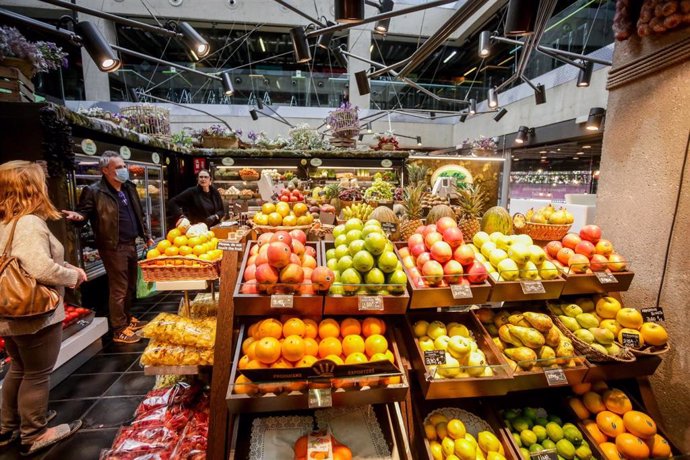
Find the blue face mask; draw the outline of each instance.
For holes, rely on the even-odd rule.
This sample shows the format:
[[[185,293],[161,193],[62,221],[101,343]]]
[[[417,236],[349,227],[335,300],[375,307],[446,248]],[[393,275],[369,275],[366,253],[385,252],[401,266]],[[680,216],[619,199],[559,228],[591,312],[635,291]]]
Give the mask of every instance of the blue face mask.
[[[127,168],[123,168],[121,169],[117,169],[115,173],[115,177],[118,182],[123,183],[124,183],[129,180],[129,172]]]

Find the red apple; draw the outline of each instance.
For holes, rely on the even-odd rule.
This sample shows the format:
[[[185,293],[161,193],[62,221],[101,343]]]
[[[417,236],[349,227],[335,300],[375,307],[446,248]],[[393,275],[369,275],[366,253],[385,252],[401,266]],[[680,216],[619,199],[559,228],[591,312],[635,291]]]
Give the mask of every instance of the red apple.
[[[279,271],[275,268],[268,264],[264,264],[257,266],[255,273],[256,280],[259,284],[264,285],[273,285],[278,282],[279,276]]]
[[[434,286],[439,285],[443,279],[444,273],[443,266],[438,262],[434,260],[430,260],[424,264],[421,270],[422,276],[423,274],[425,280],[429,285]]]
[[[290,237],[294,240],[296,240],[295,239],[299,241],[304,245],[305,245],[307,240],[307,236],[304,231],[296,229],[289,232]]]
[[[241,293],[244,294],[256,294],[258,293],[257,286],[257,281],[255,280],[250,280],[243,284],[241,288]]]
[[[456,248],[463,244],[463,235],[461,230],[457,227],[450,227],[445,230],[442,234],[443,240],[449,244],[452,249]]]
[[[612,244],[609,240],[601,239],[596,243],[595,250],[596,254],[599,254],[608,257],[612,254],[614,249]]]
[[[255,279],[256,267],[255,265],[247,265],[243,277],[244,281],[249,281]]]
[[[624,257],[619,254],[611,254],[609,257],[607,266],[610,271],[615,272],[626,271],[626,261]]]
[[[317,266],[315,258],[307,254],[303,254],[301,266],[306,267],[314,269]]]
[[[412,256],[416,258],[424,252],[426,251],[426,247],[424,243],[420,243],[414,245],[410,247],[410,253]]]
[[[247,266],[253,265],[257,265],[256,264],[257,255],[252,255],[252,256],[248,258],[247,262]]]
[[[281,230],[274,233],[270,240],[271,243],[276,242],[282,242],[290,246],[291,244],[292,239],[288,232],[284,231]]]
[[[572,233],[568,233],[562,240],[563,246],[570,249],[574,250],[576,245],[581,241],[581,239],[578,234]]]
[[[415,233],[409,237],[407,242],[408,244],[408,248],[410,248],[415,245],[418,244],[423,244],[424,242],[424,237],[423,235],[419,233]]]
[[[270,265],[276,268],[280,268],[284,267],[290,263],[290,257],[292,253],[290,246],[284,242],[277,241],[269,243],[268,248],[266,253],[268,261]],[[287,232],[283,232],[288,238]]]
[[[471,248],[469,244],[463,244],[454,250],[453,258],[466,268],[475,262],[475,253]]]
[[[454,260],[450,260],[443,265],[444,276],[444,280],[449,284],[453,284],[458,283],[462,279],[463,269],[462,265],[458,262]]]
[[[297,285],[304,281],[304,272],[301,266],[296,264],[290,263],[281,270],[280,275],[280,281],[281,283]]]
[[[258,254],[259,246],[260,245],[255,245],[251,247],[250,251],[250,255],[253,255],[251,256]]]
[[[298,290],[299,294],[305,296],[310,296],[315,294],[314,289],[313,283],[309,280],[305,280],[299,285]]]
[[[324,291],[329,289],[335,278],[334,274],[329,268],[322,266],[314,268],[311,276],[311,280],[313,284],[314,288],[320,291]]]
[[[423,234],[426,239],[426,237],[427,235],[431,233],[438,232],[438,229],[436,225],[435,224],[431,224],[426,226],[425,227],[422,234]]]
[[[421,270],[426,262],[432,260],[431,254],[428,252],[424,252],[418,256],[416,260],[416,266]]]
[[[436,232],[430,232],[425,236],[424,241],[427,248],[430,249],[433,245],[435,243],[438,241],[442,241],[443,237],[440,233]]]
[[[292,251],[294,255],[300,256],[305,253],[305,248],[304,244],[300,241],[296,239],[292,239],[291,246]]]
[[[600,254],[594,254],[590,261],[590,269],[594,272],[605,271],[607,267],[608,258]]]
[[[601,239],[602,232],[599,226],[593,225],[586,225],[580,229],[579,235],[582,239],[589,241],[595,244]]]
[[[443,217],[436,222],[437,230],[438,232],[443,233],[448,229],[451,228],[457,228],[457,223],[453,218],[449,217]]]
[[[574,250],[576,254],[580,254],[586,256],[589,260],[595,253],[595,247],[593,243],[587,240],[583,240],[577,244]]]
[[[409,269],[408,270],[410,277],[411,282],[416,286],[421,288],[422,287],[426,287],[427,285],[421,275],[419,270],[416,266]]]
[[[443,264],[447,262],[452,259],[453,253],[452,249],[450,245],[444,241],[436,241],[430,249],[431,257],[435,260]]]
[[[546,246],[546,251],[549,256],[550,257],[554,259],[556,258],[558,253],[563,247],[562,243],[559,241],[550,241]]]
[[[257,246],[262,246],[262,245],[270,242],[274,234],[273,232],[268,232],[260,235],[257,239]]]
[[[579,254],[574,254],[569,257],[568,266],[571,273],[585,273],[589,267],[589,259],[585,255]]]
[[[426,228],[427,227],[423,225],[418,227],[417,228],[415,231],[416,234],[422,234],[423,236],[424,231]]]
[[[562,264],[567,267],[570,257],[575,254],[573,250],[569,248],[568,248],[563,247],[557,254],[557,260]]]
[[[485,266],[480,262],[475,260],[473,264],[472,264],[467,271],[467,279],[470,283],[475,284],[480,284],[485,282],[489,275],[487,270]]]
[[[261,252],[256,256],[255,265],[259,266],[263,264],[268,263],[267,253],[268,252],[265,251]]]
[[[311,279],[313,272],[313,268],[309,267],[303,267],[304,277],[305,280],[311,280]]]
[[[289,259],[289,263],[293,264],[302,265],[302,260],[300,257],[293,253],[294,254],[291,254]]]
[[[311,256],[312,258],[316,258],[316,251],[314,247],[306,245],[305,248],[305,255]]]

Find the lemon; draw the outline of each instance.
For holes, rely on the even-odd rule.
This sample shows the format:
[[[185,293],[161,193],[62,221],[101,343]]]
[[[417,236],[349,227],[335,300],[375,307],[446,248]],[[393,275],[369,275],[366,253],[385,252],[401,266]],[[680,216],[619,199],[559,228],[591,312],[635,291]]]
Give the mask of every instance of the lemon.
[[[469,441],[463,438],[464,439],[456,439],[454,443],[454,451],[457,456],[462,460],[475,460],[476,456],[476,446]]]
[[[430,448],[433,460],[443,460],[444,456],[442,447],[440,443],[436,441],[431,441],[430,444]]]
[[[481,449],[486,452],[499,452],[500,443],[496,436],[492,433],[488,431],[483,431],[478,433],[478,444]]]
[[[446,422],[441,422],[435,425],[437,435],[439,439],[443,440],[444,438],[448,437],[447,424]]]
[[[442,440],[441,444],[443,451],[444,456],[446,457],[455,453],[455,444],[454,442],[451,438],[447,437]]]
[[[425,433],[426,438],[430,441],[433,441],[437,439],[437,435],[436,431],[435,426],[429,423],[428,423],[424,425]]]
[[[448,435],[455,440],[460,439],[465,437],[466,431],[465,424],[464,426],[463,422],[457,419],[453,419],[448,422],[446,427]]]

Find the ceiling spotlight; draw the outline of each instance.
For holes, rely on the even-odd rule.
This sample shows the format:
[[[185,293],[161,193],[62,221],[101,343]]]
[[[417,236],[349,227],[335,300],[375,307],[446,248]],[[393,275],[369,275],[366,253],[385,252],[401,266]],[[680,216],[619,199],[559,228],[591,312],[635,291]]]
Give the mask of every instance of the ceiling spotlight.
[[[470,101],[469,114],[473,115],[476,114],[477,108],[477,104],[476,99],[470,99]]]
[[[422,146],[422,143],[421,136],[417,136],[417,138],[416,136],[417,146]]]
[[[365,15],[365,0],[335,0],[335,18],[338,23],[351,23],[361,21]]]
[[[385,35],[388,31],[390,26],[390,18],[376,21],[374,32]],[[386,13],[392,11],[394,6],[394,0],[381,0],[378,8],[380,13]]]
[[[540,2],[532,0],[510,0],[506,16],[506,20],[504,30],[505,35],[520,36],[529,35],[533,33]]]
[[[491,43],[490,41],[491,35],[490,31],[482,31],[479,36],[479,47],[478,54],[480,58],[488,57],[490,53],[491,49]]]
[[[305,28],[301,26],[290,29],[290,33],[293,45],[293,49],[295,57],[295,61],[298,63],[303,63],[311,61],[312,57],[311,56],[309,45],[306,35]]]
[[[371,123],[367,123],[366,127],[367,129],[367,133],[371,134],[372,132],[372,125]]]
[[[490,108],[494,108],[498,107],[498,95],[495,87],[491,88],[489,88],[488,93],[488,107]]]
[[[320,35],[317,40],[316,45],[324,49],[328,49],[333,36],[333,33],[325,33],[321,35]],[[336,25],[334,22],[330,21],[326,21],[326,26],[329,27]]]
[[[525,126],[520,126],[518,130],[515,142],[519,144],[523,144],[527,141],[529,132],[529,128]]]
[[[578,152],[576,152],[576,155],[582,155],[585,153],[581,151]]]
[[[86,21],[82,21],[75,25],[75,32],[83,39],[83,46],[101,71],[110,72],[117,70],[121,66],[121,61],[118,55],[112,48],[100,31],[93,23]]]
[[[605,109],[599,107],[595,107],[590,109],[590,110],[586,124],[586,129],[592,131],[596,131],[600,130],[606,111]]]
[[[365,95],[370,93],[370,89],[369,78],[366,71],[362,69],[362,71],[355,72],[355,76],[356,82],[358,89],[360,95]]]
[[[540,105],[546,103],[546,95],[545,88],[543,84],[537,84],[535,90],[534,94],[535,96],[535,101],[536,105]]]
[[[462,124],[463,123],[466,121],[468,114],[466,113],[462,113],[459,118],[459,120]]]
[[[251,109],[249,112],[250,116],[251,116],[252,120],[257,121],[259,117],[257,112],[255,109]]]
[[[593,64],[590,60],[583,63],[584,67],[579,70],[577,82],[577,87],[589,87],[592,75],[593,69]]]
[[[199,57],[204,57],[210,53],[210,45],[189,23],[182,21],[177,24],[177,29],[183,36],[183,40],[188,47]]]
[[[261,98],[256,98],[256,104],[259,110],[263,110],[264,106],[263,107],[263,102]]]
[[[505,115],[507,113],[507,109],[505,107],[503,108],[502,108],[497,112],[493,118],[496,122],[500,121]]]
[[[229,96],[233,96],[234,90],[232,82],[230,76],[228,72],[222,72],[221,75],[222,83],[225,95]]]

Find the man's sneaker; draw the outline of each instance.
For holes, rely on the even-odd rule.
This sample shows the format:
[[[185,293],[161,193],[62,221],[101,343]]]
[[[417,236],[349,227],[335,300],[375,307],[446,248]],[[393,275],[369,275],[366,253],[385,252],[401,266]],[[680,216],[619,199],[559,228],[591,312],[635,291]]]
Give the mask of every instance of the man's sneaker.
[[[119,343],[130,344],[136,343],[140,341],[140,337],[136,335],[130,327],[127,327],[114,334],[113,338],[113,342]]]
[[[138,320],[136,317],[132,316],[129,323],[128,327],[133,331],[137,331],[144,328],[148,323],[148,322]]]

